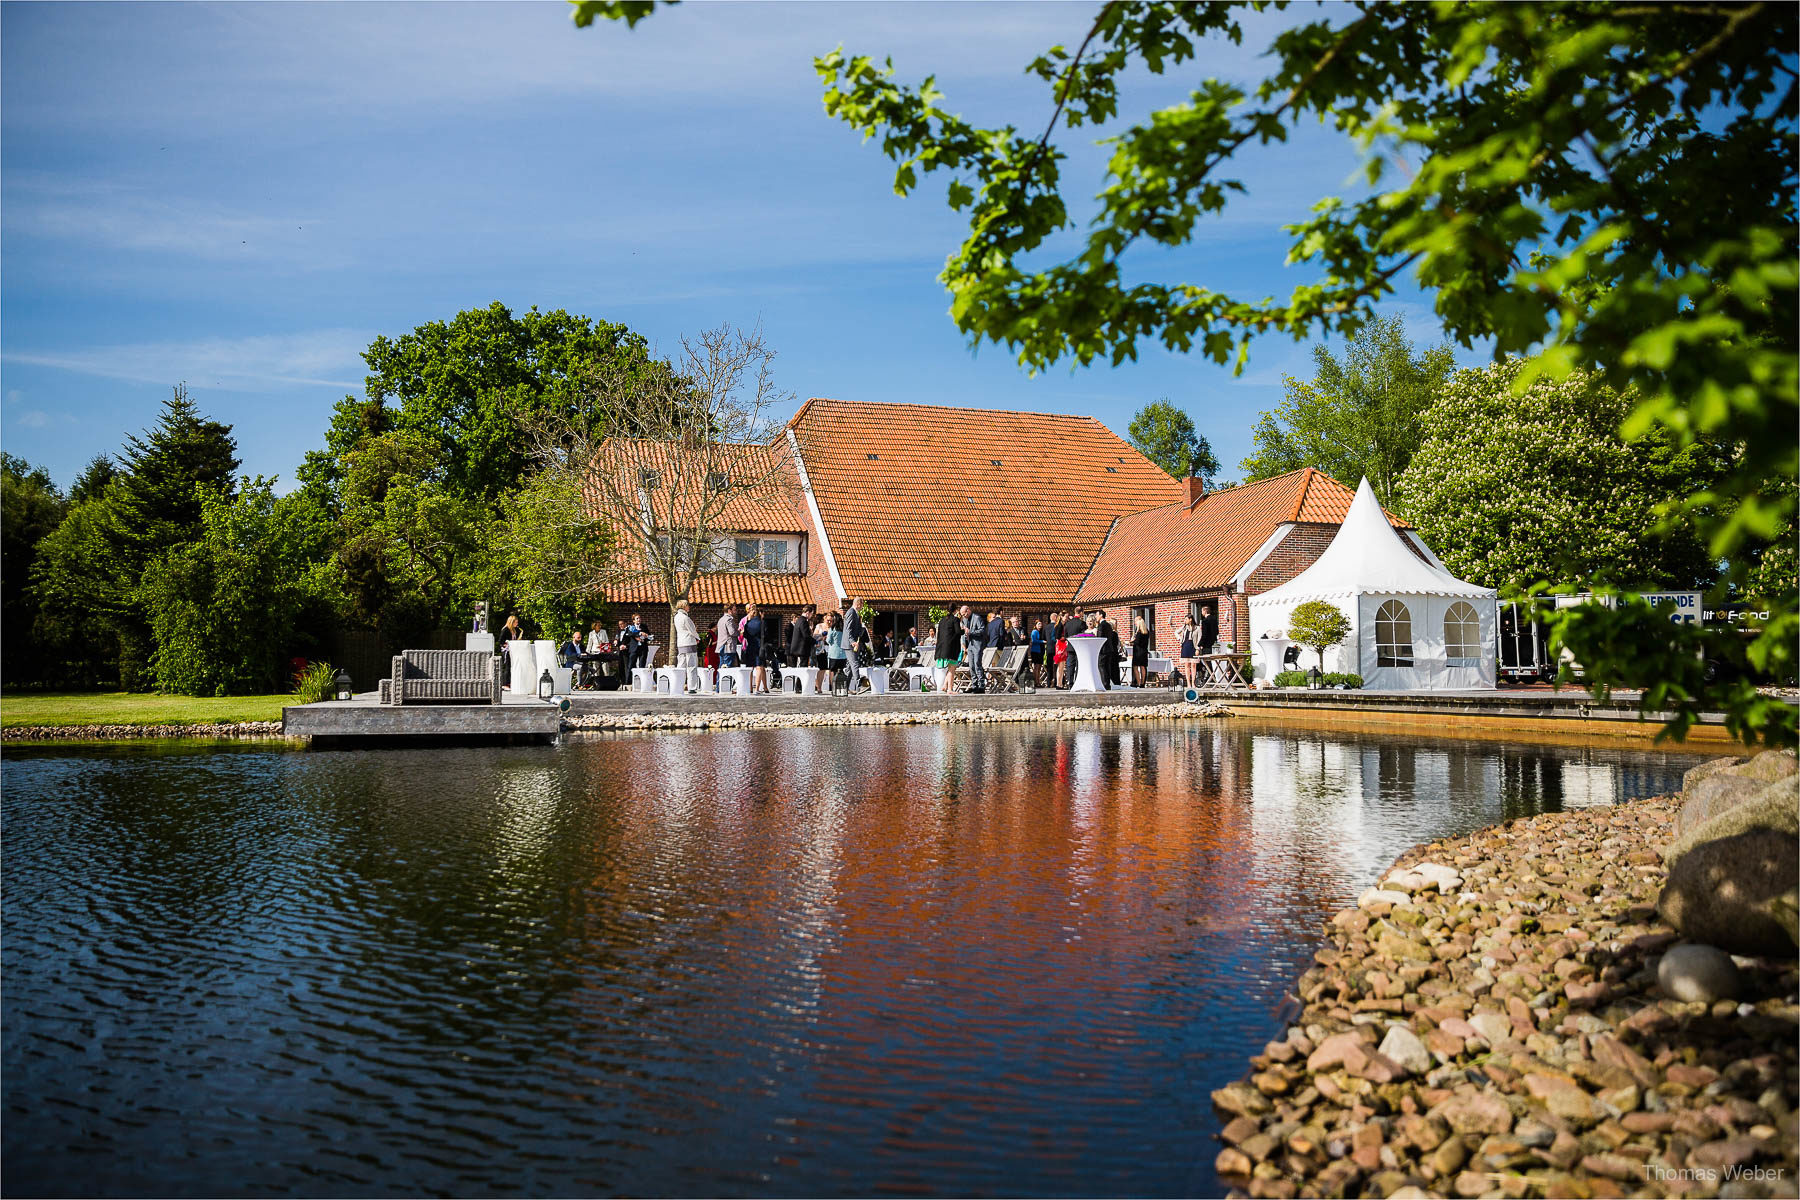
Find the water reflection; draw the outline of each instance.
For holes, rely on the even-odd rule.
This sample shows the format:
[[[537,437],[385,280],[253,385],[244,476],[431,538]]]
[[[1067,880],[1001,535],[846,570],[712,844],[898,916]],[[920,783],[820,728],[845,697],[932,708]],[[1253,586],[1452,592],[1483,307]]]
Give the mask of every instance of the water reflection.
[[[1321,915],[1350,898],[1406,846],[1515,815],[1666,790],[1689,760],[1668,754],[1344,737],[1237,724],[754,731],[596,738],[550,748],[352,753],[57,751],[10,754],[0,766],[4,808],[4,1190],[18,1194],[625,1192],[648,1194],[1079,1193],[1182,1194],[1213,1191],[1208,1097],[1274,1029],[1284,989],[1311,951]]]

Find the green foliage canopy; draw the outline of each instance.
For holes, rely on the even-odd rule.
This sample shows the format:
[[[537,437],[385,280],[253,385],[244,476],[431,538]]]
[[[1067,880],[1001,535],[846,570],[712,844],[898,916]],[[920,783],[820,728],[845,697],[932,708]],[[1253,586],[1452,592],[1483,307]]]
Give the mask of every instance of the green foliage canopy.
[[[1140,408],[1128,427],[1128,439],[1137,448],[1171,475],[1179,479],[1194,476],[1200,477],[1209,489],[1220,468],[1218,461],[1207,439],[1199,434],[1190,415],[1164,399]]]
[[[139,589],[156,641],[151,666],[159,691],[196,695],[255,694],[286,690],[288,660],[301,613],[331,587],[323,572],[330,529],[327,517],[305,493],[277,499],[270,479],[245,479],[231,496],[219,491],[200,492],[201,528],[195,540],[176,546],[147,567]]]
[[[1453,351],[1446,345],[1416,353],[1399,317],[1375,317],[1347,339],[1341,360],[1326,345],[1314,346],[1315,377],[1309,382],[1287,377],[1284,381],[1286,397],[1276,411],[1263,414],[1252,435],[1258,449],[1241,463],[1247,482],[1268,478],[1313,465],[1353,490],[1366,476],[1383,506],[1406,512],[1396,492],[1396,481],[1412,459],[1422,436],[1420,419],[1454,369]]]
[[[1585,586],[1601,583],[1639,589],[1703,589],[1712,583],[1716,568],[1690,523],[1659,530],[1661,508],[1712,486],[1722,473],[1724,456],[1707,442],[1681,446],[1666,430],[1654,430],[1628,442],[1618,431],[1634,402],[1586,372],[1525,382],[1530,364],[1512,358],[1478,370],[1460,371],[1422,418],[1423,441],[1399,483],[1402,506],[1453,574],[1484,586],[1517,590],[1539,580]]]
[[[0,626],[6,631],[0,638],[0,678],[10,684],[41,677],[41,642],[31,633],[37,617],[37,602],[28,585],[40,541],[60,524],[67,505],[46,472],[11,454],[0,454]]]
[[[657,373],[667,368],[650,357],[646,341],[626,327],[557,310],[541,313],[534,307],[517,315],[498,301],[485,308],[465,310],[448,321],[430,321],[397,338],[377,337],[362,355],[371,372],[366,379],[366,398],[347,397],[336,406],[323,451],[309,453],[301,482],[333,492],[341,485],[346,457],[365,439],[394,429],[429,437],[441,456],[441,482],[448,491],[493,510],[502,494],[519,485],[531,464],[520,430],[520,420],[560,415],[596,438],[607,431],[587,427],[588,411],[582,397],[584,377],[598,365]]]

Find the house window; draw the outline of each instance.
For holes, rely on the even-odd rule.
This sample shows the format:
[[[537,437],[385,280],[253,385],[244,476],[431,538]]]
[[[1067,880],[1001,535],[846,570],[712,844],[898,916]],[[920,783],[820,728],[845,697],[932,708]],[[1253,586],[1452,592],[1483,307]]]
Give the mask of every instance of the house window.
[[[1414,650],[1409,609],[1402,601],[1388,600],[1381,605],[1376,614],[1375,629],[1378,667],[1410,667],[1414,665]]]
[[[1444,639],[1448,666],[1477,667],[1481,664],[1480,624],[1476,610],[1467,602],[1457,601],[1450,606],[1444,615]]]
[[[654,469],[646,468],[640,468],[638,472],[639,488],[646,491],[656,491],[660,486],[660,472]]]
[[[759,562],[759,543],[757,539],[738,538],[734,540],[735,565],[741,568],[755,568]]]
[[[778,539],[766,539],[761,542],[763,566],[769,571],[784,572],[789,570],[788,561],[788,546],[786,540]]]
[[[708,486],[712,491],[721,493],[729,490],[731,484],[728,474],[718,471],[708,472]]]

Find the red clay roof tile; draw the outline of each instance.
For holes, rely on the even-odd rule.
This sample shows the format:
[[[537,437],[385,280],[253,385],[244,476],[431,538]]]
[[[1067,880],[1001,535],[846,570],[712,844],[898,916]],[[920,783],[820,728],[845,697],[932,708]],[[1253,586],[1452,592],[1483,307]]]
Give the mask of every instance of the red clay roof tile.
[[[788,425],[797,442],[846,591],[871,600],[934,602],[956,597],[983,604],[1055,605],[1068,602],[1087,573],[1115,517],[1171,502],[1180,496],[1181,485],[1099,421],[1088,417],[908,404],[853,402],[816,398],[808,401]]]
[[[1223,588],[1281,524],[1292,523],[1341,524],[1356,493],[1314,467],[1305,469],[1206,495],[1190,510],[1181,502],[1121,517],[1108,538],[1078,596],[1080,604],[1174,595]],[[1388,514],[1395,527],[1410,528],[1407,522]]]

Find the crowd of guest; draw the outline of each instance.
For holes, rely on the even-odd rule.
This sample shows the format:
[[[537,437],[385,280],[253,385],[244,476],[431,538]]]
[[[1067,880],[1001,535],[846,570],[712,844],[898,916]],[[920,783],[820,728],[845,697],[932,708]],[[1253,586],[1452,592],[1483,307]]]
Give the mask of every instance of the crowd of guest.
[[[768,695],[778,671],[811,671],[813,690],[869,690],[858,669],[871,664],[932,665],[936,689],[949,692],[955,672],[966,667],[972,694],[989,690],[989,652],[1025,647],[1015,678],[1038,687],[1069,689],[1076,681],[1077,656],[1069,640],[1085,636],[1102,639],[1098,664],[1102,688],[1119,687],[1128,668],[1133,687],[1147,687],[1152,637],[1144,618],[1135,615],[1122,631],[1104,610],[1055,612],[1024,629],[1021,619],[964,605],[948,612],[921,638],[917,627],[872,634],[862,614],[861,600],[852,596],[823,611],[809,604],[788,619],[753,602],[728,605],[705,631],[692,618],[688,601],[677,602],[672,620],[673,666],[685,668],[748,668],[750,692]],[[618,618],[613,631],[597,619],[586,632],[575,628],[558,649],[562,665],[576,670],[576,687],[612,689],[630,681],[632,670],[650,665],[657,639],[638,613]],[[1191,686],[1204,645],[1192,615],[1177,632],[1175,667]],[[509,655],[512,644],[528,636],[515,613],[497,631],[497,651]]]

